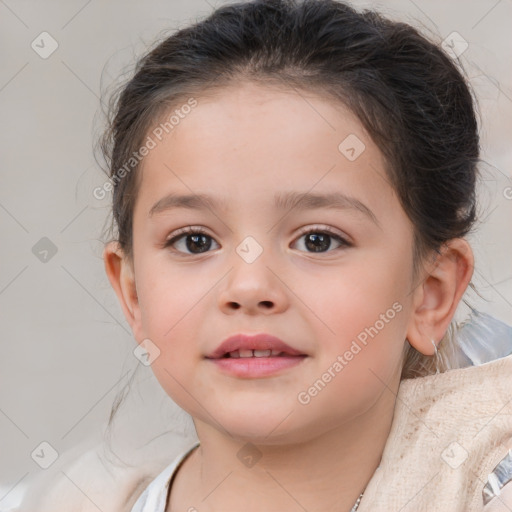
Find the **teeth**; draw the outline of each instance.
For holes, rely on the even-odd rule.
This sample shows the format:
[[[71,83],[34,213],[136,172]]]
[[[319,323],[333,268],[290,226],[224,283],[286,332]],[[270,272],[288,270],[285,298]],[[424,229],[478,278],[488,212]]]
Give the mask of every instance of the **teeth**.
[[[254,356],[257,357],[266,357],[270,356],[272,351],[270,350],[254,350]]]
[[[252,350],[245,349],[241,350],[237,350],[229,353],[229,357],[234,358],[262,357],[270,357],[279,356],[282,352],[278,350],[269,350],[271,349],[263,350]]]

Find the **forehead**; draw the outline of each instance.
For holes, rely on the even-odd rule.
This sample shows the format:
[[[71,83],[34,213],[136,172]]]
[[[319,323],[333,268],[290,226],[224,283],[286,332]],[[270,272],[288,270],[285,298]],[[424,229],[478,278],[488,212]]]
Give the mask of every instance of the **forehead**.
[[[387,180],[383,155],[368,135],[357,117],[341,103],[315,94],[302,91],[245,83],[228,87],[211,94],[195,97],[196,105],[174,117],[175,123],[161,134],[160,141],[154,134],[158,124],[149,133],[156,145],[144,159],[140,169],[142,176],[138,201],[147,214],[153,203],[166,192],[195,193],[217,193],[223,197],[239,198],[246,202],[251,198],[263,201],[273,199],[274,191],[294,190],[322,192],[346,189],[363,200],[386,206],[397,199]],[[177,105],[163,117],[163,122],[181,108]]]

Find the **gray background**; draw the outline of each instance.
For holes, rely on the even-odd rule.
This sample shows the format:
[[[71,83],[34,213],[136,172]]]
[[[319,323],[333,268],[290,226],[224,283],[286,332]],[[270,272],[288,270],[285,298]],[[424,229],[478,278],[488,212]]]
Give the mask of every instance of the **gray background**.
[[[2,54],[0,72],[0,107],[2,112],[0,214],[2,241],[0,248],[0,313],[2,333],[0,367],[0,509],[14,505],[30,479],[53,468],[42,470],[30,454],[45,440],[60,454],[76,446],[81,450],[100,439],[113,399],[139,365],[134,389],[119,421],[118,431],[128,444],[148,439],[166,428],[177,428],[178,437],[193,435],[188,416],[172,405],[154,379],[149,368],[142,367],[132,353],[135,343],[103,270],[101,233],[109,211],[109,198],[97,201],[91,192],[106,181],[95,162],[91,147],[102,126],[100,99],[106,88],[130,71],[136,57],[159,37],[210,13],[213,8],[227,2],[199,0],[148,1],[92,0],[55,1],[0,0],[0,34]],[[512,325],[512,193],[511,170],[512,79],[511,0],[451,1],[396,0],[387,2],[353,2],[357,6],[375,6],[391,17],[411,23],[441,41],[456,30],[470,45],[460,58],[480,103],[482,130],[482,225],[470,238],[477,258],[474,282],[484,299],[471,295],[472,303]],[[59,43],[56,51],[44,60],[30,45],[45,30]],[[49,239],[58,252],[40,252],[49,247],[43,236]]]

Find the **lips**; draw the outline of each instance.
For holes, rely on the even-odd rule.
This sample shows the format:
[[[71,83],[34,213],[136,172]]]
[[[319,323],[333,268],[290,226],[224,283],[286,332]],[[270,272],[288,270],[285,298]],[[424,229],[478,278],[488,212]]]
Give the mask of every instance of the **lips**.
[[[265,357],[300,356],[308,355],[290,346],[283,341],[276,337],[268,334],[246,335],[242,334],[238,334],[225,339],[213,352],[206,356],[208,359],[233,358]]]

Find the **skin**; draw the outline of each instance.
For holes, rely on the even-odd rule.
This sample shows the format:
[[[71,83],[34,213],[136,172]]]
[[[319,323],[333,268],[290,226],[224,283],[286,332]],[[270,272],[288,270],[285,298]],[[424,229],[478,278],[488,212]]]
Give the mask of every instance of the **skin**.
[[[433,355],[432,339],[437,342],[443,337],[473,271],[473,256],[468,243],[461,239],[451,240],[418,276],[413,276],[413,227],[386,178],[382,154],[352,112],[318,95],[241,82],[211,96],[198,98],[198,106],[145,157],[134,214],[133,265],[114,241],[104,248],[105,268],[138,344],[148,337],[161,351],[150,367],[169,396],[192,416],[201,445],[182,465],[173,484],[167,511],[189,510],[212,511],[318,511],[349,510],[378,467],[390,429],[403,359],[404,344],[408,342],[424,354]],[[227,337],[235,333],[271,333],[308,355],[301,364],[264,378],[238,378],[223,373],[205,357]],[[358,199],[372,211],[377,222],[356,209],[275,210],[272,194],[289,190],[320,193],[337,191]],[[372,326],[397,302],[402,308],[307,404],[299,403],[298,394],[309,389],[366,328]],[[150,207],[170,192],[179,194],[204,193],[227,198],[229,204],[218,210],[174,209],[149,216]],[[168,248],[164,243],[180,228],[191,225],[203,228],[212,243],[208,253],[190,254],[185,237]],[[342,247],[334,238],[324,252],[313,252],[299,229],[305,227],[317,233],[328,227],[352,244]],[[349,134],[355,134],[367,147],[355,161],[349,161],[337,148]],[[254,262],[248,263],[235,251],[246,236],[252,236],[264,251]],[[250,469],[241,463],[236,453],[249,442],[251,453],[262,456]]]

